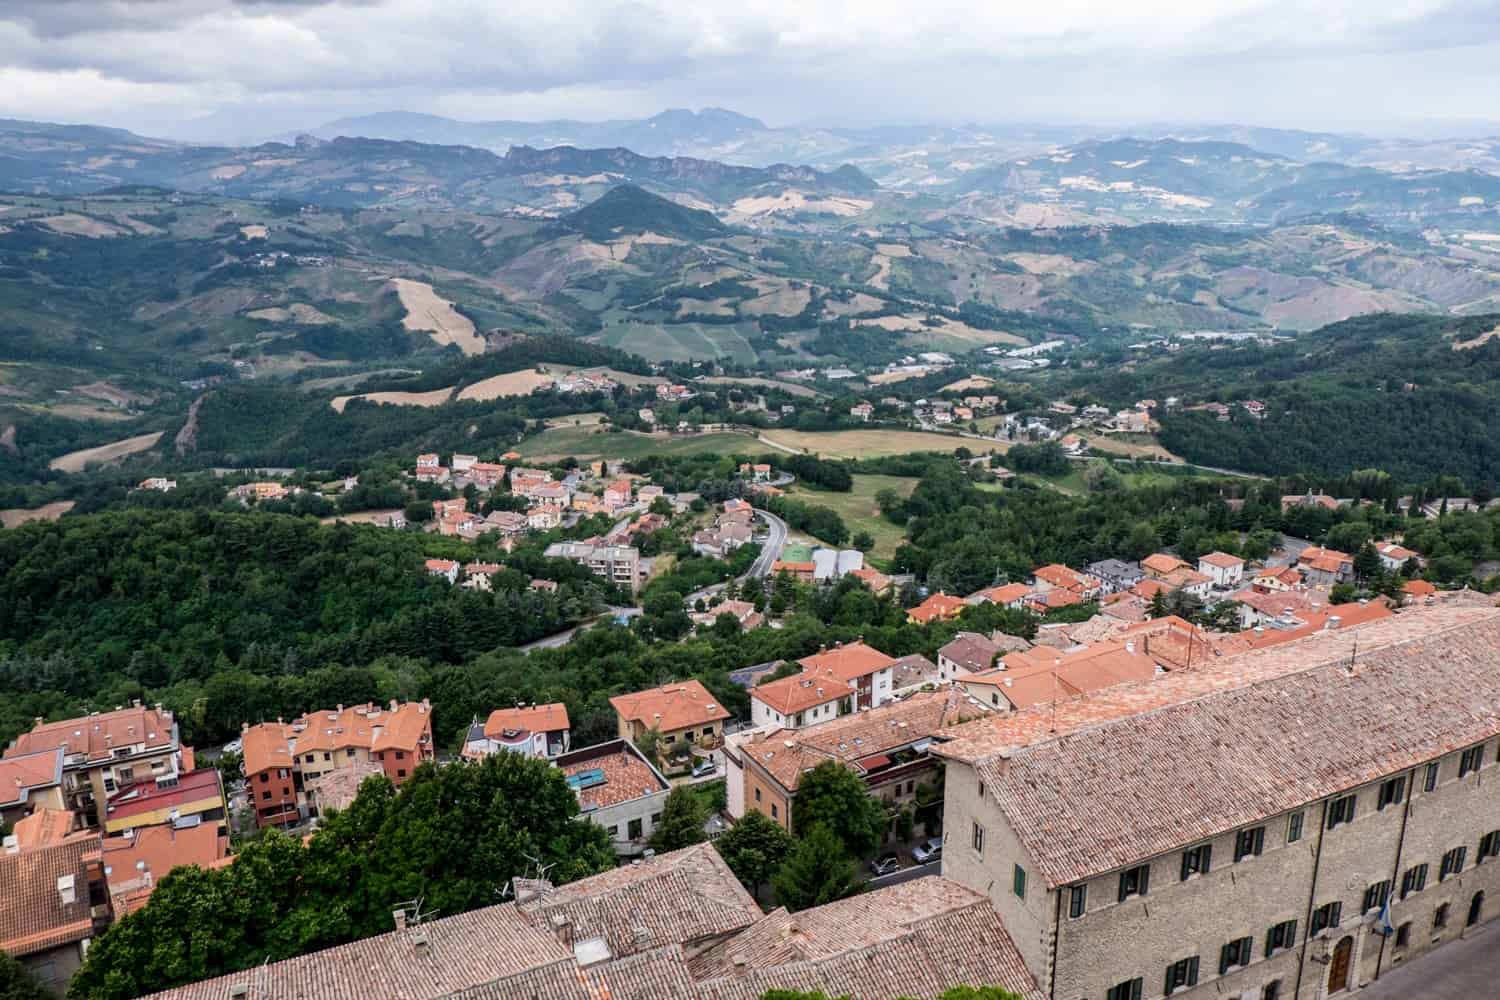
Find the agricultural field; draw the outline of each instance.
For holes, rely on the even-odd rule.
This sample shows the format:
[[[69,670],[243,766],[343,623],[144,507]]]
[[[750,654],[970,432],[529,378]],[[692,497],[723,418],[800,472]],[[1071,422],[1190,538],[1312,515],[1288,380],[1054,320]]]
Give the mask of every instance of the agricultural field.
[[[50,503],[36,508],[24,509],[15,508],[0,510],[0,526],[7,529],[16,528],[23,524],[35,521],[55,521],[75,507],[75,501],[68,500]]]
[[[843,493],[818,489],[799,484],[792,487],[789,493],[793,498],[832,509],[840,515],[852,535],[867,531],[876,541],[875,547],[867,554],[879,561],[889,560],[904,537],[904,530],[882,517],[874,499],[881,490],[890,489],[903,498],[910,495],[918,482],[917,478],[868,474],[855,474],[851,491]]]
[[[337,413],[343,413],[350,400],[358,399],[384,405],[430,407],[436,407],[449,401],[455,388],[451,386],[426,392],[388,391],[332,397],[329,404]]]
[[[584,460],[597,458],[630,459],[656,454],[669,455],[751,453],[759,448],[753,439],[744,435],[728,433],[710,433],[690,435],[652,435],[628,431],[612,433],[591,427],[568,427],[550,428],[524,440],[515,448],[529,461],[555,461],[570,457]]]
[[[694,322],[669,324],[644,322],[627,319],[606,326],[605,331],[593,339],[603,344],[637,354],[651,361],[681,361],[699,359],[723,359],[746,364],[754,363],[759,355],[749,341],[758,329],[754,323],[708,324]]]
[[[466,357],[483,353],[485,346],[484,338],[478,334],[473,322],[455,309],[453,303],[441,298],[429,284],[412,280],[395,278],[392,282],[407,313],[402,325],[408,330],[427,332],[435,343],[442,345],[457,345]]]
[[[88,465],[105,464],[151,449],[162,437],[164,432],[158,431],[96,447],[72,452],[53,459],[48,465],[51,470],[71,473],[82,472]]]
[[[852,430],[817,432],[807,432],[775,429],[762,432],[761,436],[764,441],[786,450],[820,455],[831,458],[874,458],[928,451],[951,452],[959,447],[966,447],[977,453],[993,450],[1003,452],[1009,448],[1004,442],[990,442],[931,432],[892,430]]]

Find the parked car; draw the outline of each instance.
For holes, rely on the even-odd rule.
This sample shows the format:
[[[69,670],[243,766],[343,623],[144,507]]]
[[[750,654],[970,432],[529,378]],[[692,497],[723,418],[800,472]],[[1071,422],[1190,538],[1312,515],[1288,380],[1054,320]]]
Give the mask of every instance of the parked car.
[[[702,777],[716,773],[717,767],[716,763],[710,758],[704,758],[693,766],[691,772],[691,776],[695,778]]]
[[[883,876],[900,870],[902,866],[899,856],[893,852],[881,856],[871,862],[870,867],[873,874],[877,876]]]
[[[223,753],[238,753],[242,751],[243,745],[241,739],[235,739],[224,745],[222,749]]]
[[[942,852],[942,838],[934,837],[923,841],[914,847],[911,852],[912,859],[919,864],[924,864],[941,859]]]

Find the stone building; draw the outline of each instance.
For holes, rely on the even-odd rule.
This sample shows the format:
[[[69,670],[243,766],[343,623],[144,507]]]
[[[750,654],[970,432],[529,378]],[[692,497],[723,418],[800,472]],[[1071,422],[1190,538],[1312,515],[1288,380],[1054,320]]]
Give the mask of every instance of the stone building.
[[[1349,628],[1329,628],[1280,645],[1212,660],[1187,670],[953,728],[932,751],[946,758],[944,875],[988,894],[1037,980],[1051,996],[1065,1000],[1139,1000],[1165,996],[1316,1000],[1358,989],[1403,962],[1452,940],[1496,913],[1500,881],[1500,774],[1500,612],[1493,608],[1423,608]]]

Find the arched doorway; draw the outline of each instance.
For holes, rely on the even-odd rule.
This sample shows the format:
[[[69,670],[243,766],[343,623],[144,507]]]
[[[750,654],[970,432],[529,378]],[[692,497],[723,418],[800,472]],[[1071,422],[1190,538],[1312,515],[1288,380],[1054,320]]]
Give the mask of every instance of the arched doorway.
[[[1354,942],[1352,937],[1346,937],[1338,943],[1333,952],[1330,962],[1328,982],[1328,993],[1333,994],[1346,990],[1349,984],[1350,970]]]
[[[1465,927],[1471,927],[1477,924],[1481,919],[1485,897],[1483,890],[1475,893],[1471,900]]]

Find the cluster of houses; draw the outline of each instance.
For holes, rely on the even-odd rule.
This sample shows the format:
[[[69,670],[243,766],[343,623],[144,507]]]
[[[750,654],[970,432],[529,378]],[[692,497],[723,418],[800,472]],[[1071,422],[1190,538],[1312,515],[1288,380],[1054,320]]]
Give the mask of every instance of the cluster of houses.
[[[619,387],[619,383],[605,375],[599,373],[577,372],[570,372],[555,379],[552,386],[555,391],[564,394],[600,392],[612,392]]]
[[[913,414],[919,423],[943,426],[970,422],[978,417],[994,413],[1004,406],[1006,401],[1001,397],[991,394],[976,395],[970,394],[956,401],[919,399],[913,403]]]
[[[718,514],[713,526],[696,532],[692,535],[691,545],[694,552],[714,557],[724,557],[751,541],[753,534],[754,511],[750,503],[742,499],[728,499],[723,504],[722,511]]]

